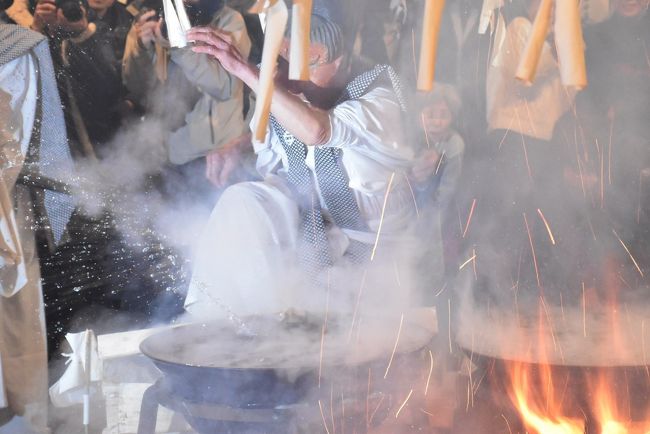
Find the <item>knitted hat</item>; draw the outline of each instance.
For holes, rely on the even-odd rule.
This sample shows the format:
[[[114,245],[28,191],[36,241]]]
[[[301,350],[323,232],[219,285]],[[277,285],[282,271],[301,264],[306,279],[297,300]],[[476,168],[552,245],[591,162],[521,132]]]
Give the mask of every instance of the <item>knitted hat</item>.
[[[311,43],[316,43],[321,44],[327,47],[327,57],[326,62],[330,63],[342,55],[344,51],[345,45],[342,28],[333,22],[319,15],[313,14],[312,16],[310,38]]]

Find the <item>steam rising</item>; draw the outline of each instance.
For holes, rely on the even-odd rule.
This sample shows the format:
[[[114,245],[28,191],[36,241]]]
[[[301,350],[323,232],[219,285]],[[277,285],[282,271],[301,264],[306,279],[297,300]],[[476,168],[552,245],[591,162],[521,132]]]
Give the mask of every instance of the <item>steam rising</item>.
[[[430,253],[429,246],[413,244],[401,251],[382,239],[377,246],[378,256],[369,267],[340,267],[329,270],[328,285],[308,292],[295,263],[285,265],[286,289],[300,318],[310,318],[308,327],[300,327],[262,342],[255,341],[266,333],[217,299],[207,309],[230,325],[218,348],[210,341],[191,349],[171,347],[170,357],[187,354],[196,366],[211,358],[231,367],[254,362],[265,368],[295,366],[302,357],[312,367],[346,358],[330,348],[323,353],[321,336],[334,336],[334,322],[350,346],[378,364],[351,379],[361,389],[375,380],[382,385],[391,404],[383,407],[378,394],[367,399],[390,421],[397,420],[401,404],[421,426],[428,426],[419,405],[432,398],[423,391],[440,386],[446,370],[457,372],[463,356],[458,347],[482,355],[535,362],[543,348],[552,363],[585,366],[648,365],[650,346],[650,303],[648,299],[648,161],[647,97],[635,107],[619,106],[621,115],[641,109],[647,115],[615,118],[606,127],[592,121],[597,93],[584,93],[558,124],[551,142],[531,140],[516,133],[486,135],[483,105],[485,70],[489,64],[489,43],[472,33],[462,57],[445,60],[444,19],[438,70],[456,80],[466,104],[456,124],[466,142],[466,156],[459,193],[445,226],[458,252],[447,264],[447,273],[432,282],[409,265]],[[98,162],[83,162],[77,167],[81,186],[75,193],[81,207],[93,217],[109,212],[127,245],[141,249],[154,239],[167,249],[173,265],[160,271],[175,274],[158,289],[185,296],[187,263],[191,263],[194,244],[203,229],[213,205],[213,197],[189,204],[185,199],[187,191],[163,179],[163,188],[151,187],[165,175],[167,155],[163,142],[187,106],[171,102],[192,100],[180,90],[178,95],[153,95],[154,113],[121,129]],[[423,298],[416,288],[423,288],[438,310],[438,335],[431,345],[416,354],[415,368],[406,362],[381,380],[392,352],[401,318]],[[315,426],[334,428],[335,418],[326,412],[345,399],[316,385],[311,389],[312,403],[322,404]],[[410,28],[404,28],[399,55],[407,90],[416,88],[411,53],[417,52]],[[273,315],[278,313],[254,285],[245,298],[248,310]],[[402,330],[403,346],[420,350],[427,336],[412,327]],[[466,18],[478,7],[459,0],[448,2]],[[620,328],[620,341],[612,340],[611,309],[619,309],[615,325]],[[409,113],[413,130],[420,127],[419,113]],[[394,434],[412,432],[399,425]],[[242,334],[251,339],[237,348]],[[588,60],[607,62],[606,55]],[[180,322],[197,319],[187,315]],[[416,6],[409,20],[417,17]]]

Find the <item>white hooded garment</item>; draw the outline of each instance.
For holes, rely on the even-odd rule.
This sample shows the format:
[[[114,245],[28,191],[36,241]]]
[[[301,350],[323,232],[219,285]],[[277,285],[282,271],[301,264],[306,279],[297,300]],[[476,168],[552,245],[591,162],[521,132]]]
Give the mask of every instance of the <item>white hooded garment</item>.
[[[0,205],[0,303],[0,410],[22,416],[30,429],[40,432],[46,432],[47,400],[47,359],[44,311],[34,233],[29,223],[30,209],[29,190],[16,183],[27,153],[35,117],[38,90],[37,61],[31,51],[0,67]]]

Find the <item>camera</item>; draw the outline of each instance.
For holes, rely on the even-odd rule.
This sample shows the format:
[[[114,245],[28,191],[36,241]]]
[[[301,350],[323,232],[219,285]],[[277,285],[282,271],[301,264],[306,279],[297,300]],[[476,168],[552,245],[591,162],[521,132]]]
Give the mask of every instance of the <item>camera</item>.
[[[208,25],[217,13],[222,9],[225,4],[225,0],[196,0],[198,1],[185,2],[185,6],[190,22],[192,26],[201,26]],[[137,18],[149,10],[155,10],[157,15],[150,20],[156,20],[164,16],[163,11],[162,0],[133,0],[127,8],[131,14]]]
[[[83,9],[88,9],[87,3],[82,0],[56,0],[55,3],[56,7],[60,9],[67,20],[71,22],[75,22],[79,21],[84,18],[84,13]]]

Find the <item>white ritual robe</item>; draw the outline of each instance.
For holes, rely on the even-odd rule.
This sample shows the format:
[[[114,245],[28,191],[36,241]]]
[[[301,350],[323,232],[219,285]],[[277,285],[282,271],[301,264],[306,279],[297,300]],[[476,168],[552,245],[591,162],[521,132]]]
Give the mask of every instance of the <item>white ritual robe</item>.
[[[349,178],[349,184],[369,231],[363,232],[341,229],[333,225],[328,227],[329,252],[336,266],[330,270],[333,287],[348,286],[347,290],[333,294],[317,293],[307,289],[306,279],[299,266],[299,210],[290,193],[286,181],[288,158],[275,132],[269,132],[264,142],[254,144],[257,155],[257,168],[265,181],[238,184],[227,189],[213,211],[205,230],[197,244],[192,279],[185,305],[192,316],[200,318],[233,317],[264,313],[276,313],[291,308],[313,311],[324,309],[329,296],[330,309],[353,310],[359,300],[370,300],[383,306],[398,309],[401,304],[409,304],[408,283],[412,237],[408,236],[408,229],[415,221],[414,199],[405,176],[411,165],[413,151],[403,138],[400,107],[392,89],[378,86],[359,99],[343,102],[330,111],[331,139],[324,146],[342,148],[342,164]],[[381,229],[373,268],[361,267],[357,270],[337,268],[336,261],[343,256],[351,239],[374,246],[381,223]],[[306,162],[314,177],[314,147],[309,147]],[[384,200],[392,176],[393,181],[385,208]],[[326,205],[321,199],[321,205],[327,218]]]
[[[0,204],[0,313],[0,410],[22,416],[28,427],[37,432],[46,432],[47,398],[47,360],[44,309],[40,280],[40,273],[33,229],[29,226],[30,208],[29,190],[16,183],[27,153],[35,117],[38,88],[36,61],[32,54],[26,54],[0,67]]]

